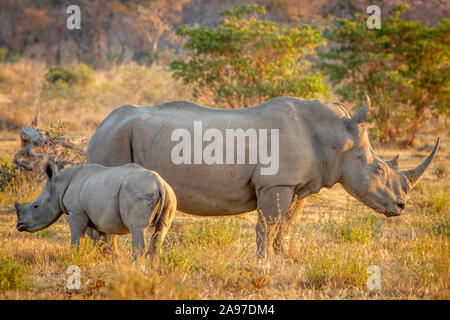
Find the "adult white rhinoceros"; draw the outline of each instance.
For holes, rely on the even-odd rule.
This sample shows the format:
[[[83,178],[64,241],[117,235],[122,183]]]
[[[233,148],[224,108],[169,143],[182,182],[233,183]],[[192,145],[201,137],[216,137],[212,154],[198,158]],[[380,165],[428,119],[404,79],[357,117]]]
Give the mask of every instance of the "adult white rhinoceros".
[[[148,169],[157,171],[173,188],[178,200],[178,209],[186,213],[203,216],[235,215],[258,209],[258,220],[256,228],[258,255],[283,250],[283,240],[292,222],[302,209],[306,197],[325,187],[329,188],[338,182],[353,196],[369,207],[388,216],[399,216],[405,208],[407,194],[428,167],[435,156],[439,143],[439,138],[433,150],[426,160],[415,169],[407,171],[398,171],[397,158],[385,162],[372,150],[364,123],[370,103],[369,98],[365,105],[351,118],[341,105],[314,100],[303,100],[291,97],[278,97],[251,108],[228,110],[207,108],[187,101],[177,101],[155,106],[140,107],[125,105],[111,112],[101,124],[89,142],[87,149],[87,162],[111,166],[134,162]],[[242,129],[250,136],[253,130],[267,129],[268,136],[268,150],[275,150],[279,147],[279,169],[273,174],[262,174],[261,170],[268,166],[259,159],[254,164],[247,161],[252,157],[250,143],[245,145],[246,163],[240,164],[201,161],[195,153],[214,137],[220,140],[219,133],[225,136],[227,129]],[[178,146],[176,129],[184,129],[194,140],[194,148],[184,148],[186,159],[194,159],[194,164],[174,162],[173,155]],[[216,151],[235,152],[239,142],[234,148],[224,147]],[[200,124],[205,136],[208,131],[209,137],[202,136],[195,127]]]

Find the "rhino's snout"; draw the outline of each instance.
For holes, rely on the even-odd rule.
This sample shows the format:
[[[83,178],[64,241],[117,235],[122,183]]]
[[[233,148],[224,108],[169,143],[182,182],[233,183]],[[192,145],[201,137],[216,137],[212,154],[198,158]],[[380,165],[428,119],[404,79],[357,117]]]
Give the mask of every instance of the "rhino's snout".
[[[16,202],[15,201],[14,205],[17,215],[17,223],[16,227],[18,231],[22,232],[27,230],[27,227],[23,220],[23,216],[21,217],[22,206],[20,203]]]
[[[404,212],[403,211],[405,210],[405,203],[403,202],[397,202],[396,207],[400,213],[400,214]]]
[[[400,202],[400,201],[395,203],[395,208],[386,212],[384,212],[382,213],[388,217],[394,217],[399,216],[404,212],[406,205],[404,202]]]

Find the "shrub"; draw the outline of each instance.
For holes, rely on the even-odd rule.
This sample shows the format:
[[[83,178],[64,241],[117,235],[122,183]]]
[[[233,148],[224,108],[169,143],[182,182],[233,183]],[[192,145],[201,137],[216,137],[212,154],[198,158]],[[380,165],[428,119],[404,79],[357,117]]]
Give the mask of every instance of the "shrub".
[[[75,78],[76,83],[81,85],[84,86],[88,85],[94,81],[95,80],[95,76],[94,71],[91,67],[84,63],[79,63],[73,70],[73,74]]]
[[[379,227],[378,222],[378,217],[369,213],[363,215],[356,218],[351,218],[347,217],[345,223],[341,226],[340,231],[340,235],[344,241],[348,241],[365,242],[375,237],[377,231]]]
[[[19,169],[13,164],[11,163],[4,162],[0,164],[0,192],[3,192],[7,186],[11,184],[13,180],[18,174]]]
[[[6,62],[6,58],[8,53],[8,49],[4,48],[0,48],[0,63],[4,63]]]
[[[309,25],[304,25],[298,28],[285,28],[274,22],[261,19],[258,17],[265,14],[265,8],[257,5],[237,6],[218,14],[224,18],[218,27],[195,27],[182,26],[177,29],[177,34],[189,37],[184,46],[188,53],[188,60],[174,60],[171,65],[175,78],[182,78],[184,83],[193,85],[192,95],[199,98],[201,91],[203,95],[212,94],[215,102],[218,106],[231,108],[246,107],[256,104],[273,97],[290,95],[306,98],[311,98],[327,95],[327,88],[320,73],[310,71],[310,63],[306,57],[315,55],[315,47],[325,43],[320,31],[312,29]]]
[[[0,291],[10,290],[14,290],[23,287],[23,281],[25,270],[23,266],[14,263],[9,259],[3,259],[0,263]]]
[[[328,34],[328,39],[336,44],[328,51],[318,55],[323,59],[319,69],[328,75],[333,85],[337,87],[336,92],[345,100],[359,103],[366,92],[371,97],[374,107],[370,120],[376,123],[376,133],[382,142],[388,141],[395,142],[396,139],[404,136],[408,144],[413,144],[422,122],[429,114],[449,114],[449,89],[450,69],[448,64],[450,45],[449,37],[450,27],[449,19],[442,19],[438,27],[429,27],[417,21],[410,21],[400,18],[406,7],[400,5],[394,11],[392,16],[383,19],[381,29],[367,29],[365,16],[357,15],[356,21],[338,19],[336,25]]]
[[[153,52],[146,50],[139,50],[141,51],[137,51],[134,55],[134,60],[140,65],[152,65],[156,58],[155,54]]]
[[[46,73],[45,77],[46,81],[50,84],[64,84],[71,85],[75,83],[77,79],[76,75],[72,72],[63,68],[64,67],[59,67],[50,68],[50,70]]]

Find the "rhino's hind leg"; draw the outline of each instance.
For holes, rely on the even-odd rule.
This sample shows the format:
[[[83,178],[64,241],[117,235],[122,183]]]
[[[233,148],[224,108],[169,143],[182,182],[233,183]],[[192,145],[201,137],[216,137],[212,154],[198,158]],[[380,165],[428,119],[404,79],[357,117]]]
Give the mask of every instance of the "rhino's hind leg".
[[[258,198],[258,220],[256,230],[257,253],[259,257],[266,257],[272,254],[273,243],[276,236],[280,231],[279,229],[283,218],[286,214],[292,201],[293,192],[293,188],[289,186],[277,186],[266,190],[262,190]]]
[[[130,230],[132,237],[132,251],[133,259],[135,260],[141,256],[143,255],[145,248],[145,238],[144,233],[146,228],[138,227]]]
[[[294,199],[285,216],[282,217],[281,222],[274,239],[273,246],[274,251],[278,254],[285,252],[286,246],[288,244],[288,240],[290,233],[290,229],[292,224],[295,220],[295,218],[299,215],[303,208],[306,199],[296,200]]]

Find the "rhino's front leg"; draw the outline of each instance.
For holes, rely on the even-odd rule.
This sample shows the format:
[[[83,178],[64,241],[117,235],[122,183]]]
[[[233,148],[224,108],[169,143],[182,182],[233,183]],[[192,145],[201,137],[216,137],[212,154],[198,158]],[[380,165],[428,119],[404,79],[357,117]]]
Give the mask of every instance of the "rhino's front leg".
[[[256,230],[257,253],[259,257],[270,256],[272,253],[272,247],[275,236],[280,232],[280,224],[284,216],[286,215],[293,197],[293,187],[289,186],[277,186],[267,189],[262,189],[258,197],[258,220]]]
[[[290,232],[291,225],[302,210],[306,199],[295,200],[295,196],[285,216],[282,217],[281,223],[273,243],[273,246],[275,253],[283,253],[285,250],[285,248]]]
[[[81,212],[69,212],[69,225],[71,233],[71,245],[77,249],[78,251],[79,249],[80,239],[84,236],[88,225],[89,219],[87,215],[85,213]]]

